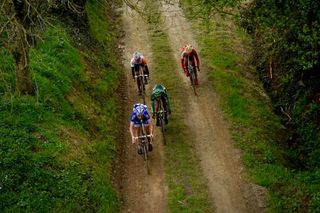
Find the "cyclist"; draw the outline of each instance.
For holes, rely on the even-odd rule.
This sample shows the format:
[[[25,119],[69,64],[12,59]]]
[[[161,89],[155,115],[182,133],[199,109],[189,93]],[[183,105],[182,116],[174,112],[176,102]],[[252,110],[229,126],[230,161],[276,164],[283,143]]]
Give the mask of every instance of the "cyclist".
[[[134,52],[132,57],[130,61],[130,64],[132,73],[132,77],[135,81],[135,73],[136,75],[139,70],[139,67],[142,66],[144,74],[147,75],[148,79],[149,79],[149,71],[146,58],[140,53],[136,51],[137,52]],[[147,78],[145,78],[145,84],[148,84]]]
[[[200,71],[200,61],[197,52],[193,46],[189,44],[183,47],[181,53],[181,66],[183,70],[187,77],[189,76],[189,73],[187,69],[188,63],[188,58],[194,68],[195,72],[195,84],[199,86],[199,82],[197,73],[196,69],[196,67],[199,73]],[[195,63],[196,60],[196,65]]]
[[[150,137],[153,137],[153,127],[146,105],[139,103],[137,103],[133,105],[133,110],[130,119],[130,125],[129,129],[131,134],[132,139],[132,143],[134,144],[138,141],[137,136],[138,138],[141,126],[141,125],[145,125],[146,134],[151,136]],[[148,141],[150,142],[148,147],[150,152],[151,150],[152,152],[152,146],[150,138],[148,137]],[[142,154],[142,146],[141,148],[139,144],[138,146],[138,154]]]
[[[163,85],[159,84],[156,84],[153,88],[151,96],[151,110],[153,119],[155,119],[156,115],[156,111],[157,112],[159,108],[159,105],[162,101],[163,108],[165,112],[165,124],[168,124],[167,111],[170,115],[171,113],[171,109],[169,99],[167,94],[166,89]],[[160,126],[159,118],[157,114],[156,122],[156,126]]]

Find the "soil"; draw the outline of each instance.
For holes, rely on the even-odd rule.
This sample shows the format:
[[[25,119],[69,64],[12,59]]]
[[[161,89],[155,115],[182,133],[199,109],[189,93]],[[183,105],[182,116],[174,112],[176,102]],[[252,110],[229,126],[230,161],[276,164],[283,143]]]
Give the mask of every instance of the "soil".
[[[200,85],[198,89],[199,96],[189,96],[186,100],[194,113],[190,114],[187,123],[193,135],[204,176],[207,182],[211,198],[217,212],[265,212],[265,192],[263,188],[247,182],[244,168],[240,160],[240,151],[233,147],[228,124],[223,117],[223,113],[219,108],[219,99],[213,90],[206,69],[200,71]],[[141,51],[149,61],[150,70],[152,70],[152,51],[149,45],[146,26],[143,22],[142,18],[128,7],[123,7],[123,24],[125,33],[123,50],[123,62],[126,72],[124,112],[125,128],[126,132],[124,136],[125,140],[120,154],[121,158],[121,173],[118,182],[122,197],[121,212],[152,212],[157,213],[168,212],[167,203],[167,188],[164,176],[164,156],[161,144],[154,144],[154,151],[151,157],[151,174],[148,175],[143,164],[143,160],[137,153],[136,145],[131,144],[129,129],[129,117],[134,103],[141,101],[137,93],[136,85],[131,78],[131,73],[129,61],[134,51]],[[172,49],[174,50],[177,63],[176,72],[180,79],[185,82],[186,89],[190,88],[189,81],[183,74],[179,67],[180,59],[179,54],[182,46],[188,43],[192,44],[200,53],[201,59],[201,50],[193,36],[191,27],[178,5],[178,1],[171,1],[171,3],[162,5],[163,15],[169,36]],[[156,80],[151,78],[149,85],[153,85]],[[147,88],[149,95],[152,88]],[[150,101],[146,100],[148,106]]]
[[[160,144],[154,143],[150,159],[150,175],[148,175],[142,157],[137,154],[137,146],[131,143],[131,138],[129,130],[129,118],[132,111],[133,104],[138,102],[142,103],[144,101],[138,95],[136,82],[133,82],[129,62],[132,56],[133,52],[138,51],[144,55],[149,62],[152,57],[152,52],[149,45],[146,26],[140,16],[127,7],[123,9],[123,24],[125,32],[123,51],[123,63],[125,67],[126,84],[125,109],[125,131],[126,129],[125,139],[121,157],[123,160],[123,164],[121,178],[120,191],[122,195],[122,204],[121,208],[122,212],[137,212],[141,213],[146,212],[150,212],[161,213],[166,212],[167,207],[166,194],[167,188],[165,184],[164,173],[164,160],[163,151]],[[155,85],[152,78],[147,86],[146,85],[147,94],[150,94],[151,89],[149,85]],[[150,106],[150,97],[147,96],[146,104]],[[152,69],[152,63],[147,63],[151,71]]]

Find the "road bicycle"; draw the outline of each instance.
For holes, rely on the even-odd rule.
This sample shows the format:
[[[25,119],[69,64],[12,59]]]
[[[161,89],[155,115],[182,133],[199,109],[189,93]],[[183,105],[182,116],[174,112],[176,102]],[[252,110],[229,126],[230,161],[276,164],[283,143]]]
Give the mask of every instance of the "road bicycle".
[[[159,126],[160,126],[163,138],[163,144],[166,145],[165,128],[165,113],[167,113],[164,109],[162,105],[162,101],[158,100],[157,99],[158,107],[158,111],[156,113],[156,118],[158,122],[159,120]]]
[[[139,69],[138,72],[135,73],[135,78],[136,80],[139,93],[139,94],[142,98],[143,99],[143,103],[146,104],[146,90],[145,88],[146,82],[145,78],[149,77],[147,76],[149,75],[144,74],[143,68],[144,70],[143,66],[139,65]]]
[[[149,152],[150,144],[152,141],[152,135],[147,135],[146,133],[144,124],[141,123],[140,133],[138,137],[136,137],[134,138],[139,140],[138,146],[139,145],[141,147],[142,155],[146,169],[148,174],[150,174],[149,161]]]
[[[189,73],[189,76],[193,90],[195,95],[197,95],[195,82],[196,78],[196,74],[197,76],[196,71],[197,73],[196,67],[192,64],[194,63],[188,56],[188,64],[187,68]]]

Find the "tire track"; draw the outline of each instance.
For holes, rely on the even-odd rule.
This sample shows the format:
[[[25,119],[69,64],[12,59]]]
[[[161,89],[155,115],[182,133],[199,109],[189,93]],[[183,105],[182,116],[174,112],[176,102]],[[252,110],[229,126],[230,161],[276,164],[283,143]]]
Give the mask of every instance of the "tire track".
[[[120,182],[121,187],[120,192],[122,196],[121,211],[125,213],[130,212],[137,212],[141,213],[148,212],[161,213],[166,212],[166,188],[164,180],[163,157],[163,152],[159,137],[157,137],[155,133],[154,145],[154,149],[151,155],[150,161],[151,175],[147,174],[142,157],[137,154],[136,146],[131,144],[131,139],[128,127],[129,127],[129,118],[132,111],[132,105],[138,102],[142,102],[141,98],[137,95],[137,88],[136,83],[132,81],[131,72],[129,62],[134,51],[138,51],[142,53],[146,56],[150,70],[150,76],[151,80],[147,86],[147,105],[150,106],[150,91],[154,81],[152,78],[152,53],[149,45],[147,31],[144,21],[139,15],[124,5],[123,12],[123,25],[125,30],[123,64],[125,68],[126,84],[127,84],[126,95],[126,103],[124,107],[125,114],[124,117],[126,123],[125,125],[126,135],[122,152],[123,162],[122,174]]]

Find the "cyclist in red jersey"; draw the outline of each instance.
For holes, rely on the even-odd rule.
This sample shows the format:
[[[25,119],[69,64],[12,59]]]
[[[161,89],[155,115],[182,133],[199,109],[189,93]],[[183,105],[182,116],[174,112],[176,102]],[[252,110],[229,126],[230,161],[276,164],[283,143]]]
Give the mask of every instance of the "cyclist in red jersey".
[[[187,77],[189,76],[189,73],[187,69],[188,63],[188,57],[190,62],[191,62],[195,69],[195,71],[198,70],[199,73],[200,71],[200,61],[197,52],[193,46],[188,44],[183,47],[181,53],[181,66],[183,70]],[[196,71],[195,74],[195,84],[199,86],[199,82],[197,73]]]

